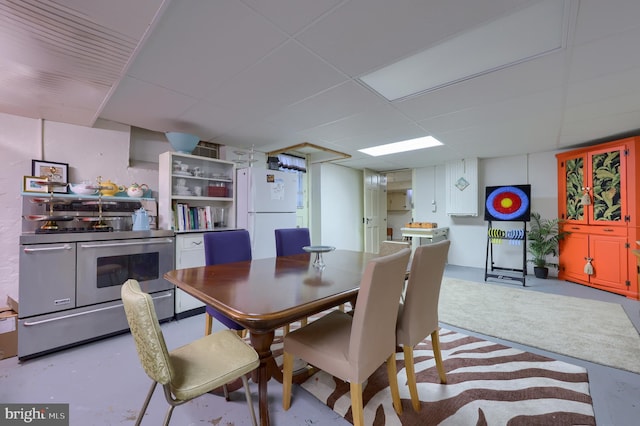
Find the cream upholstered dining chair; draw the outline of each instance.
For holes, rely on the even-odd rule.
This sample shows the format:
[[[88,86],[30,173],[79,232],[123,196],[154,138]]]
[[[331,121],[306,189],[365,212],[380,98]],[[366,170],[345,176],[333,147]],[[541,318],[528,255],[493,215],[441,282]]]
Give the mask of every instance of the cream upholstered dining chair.
[[[406,242],[392,241],[381,241],[378,254],[381,256],[385,256],[396,252],[406,248],[410,248],[410,244]]]
[[[362,277],[353,316],[338,310],[332,312],[302,328],[289,333],[284,339],[283,376],[283,409],[290,409],[293,366],[294,357],[298,357],[336,377],[350,383],[351,402],[354,425],[364,424],[363,411],[363,384],[386,359],[390,387],[394,408],[399,413],[403,412],[399,395],[395,358],[395,330],[399,300],[410,255],[410,248],[388,256],[375,258],[368,263]]]
[[[253,424],[257,425],[246,374],[258,367],[259,359],[257,352],[243,341],[237,334],[230,330],[219,331],[194,341],[169,352],[167,348],[156,314],[153,302],[149,294],[142,291],[137,281],[131,279],[122,284],[121,293],[126,315],[141,363],[146,373],[153,381],[135,424],[140,425],[157,384],[163,385],[165,397],[170,406],[165,416],[164,425],[169,424],[174,407],[200,396],[240,377],[243,382]]]
[[[435,360],[441,383],[446,384],[446,377],[440,350],[438,330],[438,307],[441,284],[450,245],[450,241],[447,240],[432,244],[420,246],[415,250],[412,261],[404,301],[400,303],[396,328],[396,342],[403,347],[407,380],[413,407],[415,411],[420,411],[420,402],[417,391],[413,353],[414,346],[430,335]]]

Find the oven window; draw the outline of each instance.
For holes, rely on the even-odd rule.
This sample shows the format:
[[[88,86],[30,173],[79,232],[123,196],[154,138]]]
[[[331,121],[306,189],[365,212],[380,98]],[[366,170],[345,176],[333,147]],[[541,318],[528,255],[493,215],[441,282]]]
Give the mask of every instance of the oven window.
[[[159,278],[159,252],[152,253],[132,254],[103,257],[97,258],[97,287],[101,288],[113,286],[120,286],[128,279],[135,279],[139,281],[145,281],[154,280]]]

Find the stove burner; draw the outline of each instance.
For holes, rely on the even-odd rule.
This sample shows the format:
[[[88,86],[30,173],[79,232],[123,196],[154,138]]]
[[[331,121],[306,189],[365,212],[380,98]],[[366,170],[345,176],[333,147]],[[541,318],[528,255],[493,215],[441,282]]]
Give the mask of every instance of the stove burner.
[[[113,227],[105,227],[103,228],[95,228],[97,229],[89,228],[70,228],[48,229],[43,229],[39,228],[35,230],[35,234],[49,234],[72,233],[76,233],[99,232],[111,232],[114,230]]]

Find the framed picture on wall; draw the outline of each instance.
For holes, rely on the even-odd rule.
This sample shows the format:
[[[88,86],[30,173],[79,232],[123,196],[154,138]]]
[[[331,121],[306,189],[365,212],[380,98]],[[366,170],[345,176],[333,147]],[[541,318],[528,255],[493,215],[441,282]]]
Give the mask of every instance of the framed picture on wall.
[[[33,176],[24,176],[23,181],[23,192],[44,193],[48,192],[47,187],[37,183],[43,179],[41,177]]]
[[[51,181],[63,183],[68,183],[68,163],[61,163],[37,160],[32,160],[32,175],[41,179],[47,179]],[[67,193],[67,186],[61,186],[59,187],[54,187],[52,192]]]

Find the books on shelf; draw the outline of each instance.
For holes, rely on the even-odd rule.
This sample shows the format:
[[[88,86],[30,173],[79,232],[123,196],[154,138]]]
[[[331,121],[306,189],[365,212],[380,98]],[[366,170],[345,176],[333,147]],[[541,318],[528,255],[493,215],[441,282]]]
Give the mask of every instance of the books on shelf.
[[[212,216],[213,212],[210,206],[190,206],[184,203],[175,203],[173,211],[174,221],[174,229],[178,231],[201,230],[209,230],[214,228],[214,221]]]

